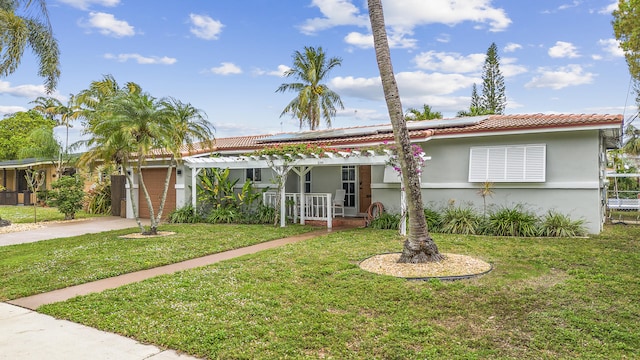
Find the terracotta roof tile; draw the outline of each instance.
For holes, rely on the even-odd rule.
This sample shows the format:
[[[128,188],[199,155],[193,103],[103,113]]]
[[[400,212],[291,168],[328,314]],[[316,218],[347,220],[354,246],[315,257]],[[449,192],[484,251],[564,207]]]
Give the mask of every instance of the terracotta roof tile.
[[[411,139],[425,138],[431,136],[479,133],[509,131],[521,131],[539,129],[566,128],[592,126],[621,126],[623,122],[623,115],[583,114],[525,114],[523,115],[491,115],[474,124],[457,124],[451,127],[441,126],[442,122],[448,120],[435,120],[441,125],[429,127],[436,121],[426,121],[412,124],[413,128],[410,132]],[[306,143],[331,146],[346,147],[389,141],[393,143],[393,135],[388,124],[383,125],[351,127],[331,130],[345,130],[364,129],[377,130],[377,133],[362,135],[355,134],[339,136],[340,132],[336,131],[336,137],[311,140],[297,140],[273,142],[260,141],[273,136],[269,134],[221,138],[216,139],[214,143],[214,151],[223,152],[237,152],[250,151],[273,145]],[[183,156],[200,154],[210,152],[209,149],[199,148],[190,154],[184,152]],[[318,131],[326,136],[327,130]],[[307,136],[310,132],[304,132]]]

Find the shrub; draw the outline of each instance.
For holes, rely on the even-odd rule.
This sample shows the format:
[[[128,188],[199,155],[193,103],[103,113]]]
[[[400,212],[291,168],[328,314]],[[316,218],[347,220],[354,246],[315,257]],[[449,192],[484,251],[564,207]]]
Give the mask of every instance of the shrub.
[[[550,210],[544,217],[541,223],[540,232],[542,236],[557,237],[568,237],[583,236],[587,234],[587,230],[584,226],[584,220],[579,220],[573,221],[566,215]]]
[[[370,222],[369,226],[374,229],[395,229],[395,230],[399,229],[401,218],[399,214],[392,214],[384,212],[380,214]]]
[[[439,232],[442,224],[442,218],[439,212],[436,211],[432,209],[426,208],[425,207],[424,212],[425,218],[427,223],[428,229],[431,232]]]
[[[472,208],[448,207],[444,212],[440,229],[443,233],[464,234],[476,234],[479,232],[480,218]]]
[[[207,222],[212,223],[237,223],[242,219],[242,214],[237,210],[231,207],[219,207],[211,211],[207,217]]]
[[[520,204],[512,208],[503,207],[490,215],[487,226],[487,232],[493,235],[500,236],[523,236],[527,237],[538,236],[539,232],[538,227],[538,218],[536,215],[529,211],[524,210]]]
[[[168,223],[198,223],[202,221],[201,217],[193,210],[195,210],[192,204],[188,204],[180,208],[173,210],[168,216]]]
[[[65,220],[70,220],[75,218],[75,213],[82,209],[84,196],[83,186],[84,186],[82,179],[78,174],[73,176],[63,176],[52,183],[52,189],[49,193],[49,199],[46,203],[51,206],[56,206],[61,213],[65,215]]]
[[[86,209],[87,213],[94,214],[109,214],[111,210],[111,185],[109,181],[105,181],[105,182],[97,184],[93,189],[89,190],[86,197]],[[118,203],[117,206],[121,206]]]

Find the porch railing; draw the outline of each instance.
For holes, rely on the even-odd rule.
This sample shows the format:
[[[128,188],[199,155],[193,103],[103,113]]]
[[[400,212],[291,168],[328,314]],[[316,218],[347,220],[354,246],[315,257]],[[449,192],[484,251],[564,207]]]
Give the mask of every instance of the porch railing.
[[[332,193],[306,193],[304,196],[304,220],[322,220],[327,221],[327,226],[331,229],[332,219]],[[286,212],[285,216],[290,219],[295,223],[299,223],[302,214],[300,208],[301,202],[299,193],[285,193],[285,206]],[[275,192],[265,192],[263,195],[263,204],[275,207],[277,203],[277,198],[278,194]]]

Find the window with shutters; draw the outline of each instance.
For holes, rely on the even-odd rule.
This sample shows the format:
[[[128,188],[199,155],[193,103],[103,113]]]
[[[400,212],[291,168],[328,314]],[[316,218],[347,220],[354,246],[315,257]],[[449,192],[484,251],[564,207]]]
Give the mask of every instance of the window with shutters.
[[[488,147],[473,147],[470,149],[469,170],[469,182],[482,182],[486,181],[497,182],[544,182],[546,178],[546,145],[542,144],[535,144],[531,145],[494,146]]]

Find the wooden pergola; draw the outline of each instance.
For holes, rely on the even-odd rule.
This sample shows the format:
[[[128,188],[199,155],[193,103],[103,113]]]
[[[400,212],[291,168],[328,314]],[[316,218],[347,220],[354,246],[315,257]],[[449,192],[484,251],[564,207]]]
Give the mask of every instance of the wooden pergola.
[[[285,177],[291,171],[297,174],[300,180],[300,208],[304,208],[304,177],[313,167],[324,166],[365,165],[386,165],[392,155],[392,151],[386,150],[381,154],[371,150],[367,151],[333,152],[324,152],[320,154],[305,154],[261,155],[206,157],[192,157],[184,159],[185,165],[192,169],[191,185],[191,197],[194,210],[196,206],[196,184],[197,176],[202,169],[212,168],[229,169],[265,168],[270,168],[281,178]],[[285,214],[285,183],[281,180],[279,189],[280,199],[280,213]],[[280,215],[280,226],[285,227],[285,217]],[[301,211],[300,223],[304,225],[304,211]],[[331,227],[331,217],[330,210],[327,225]]]

